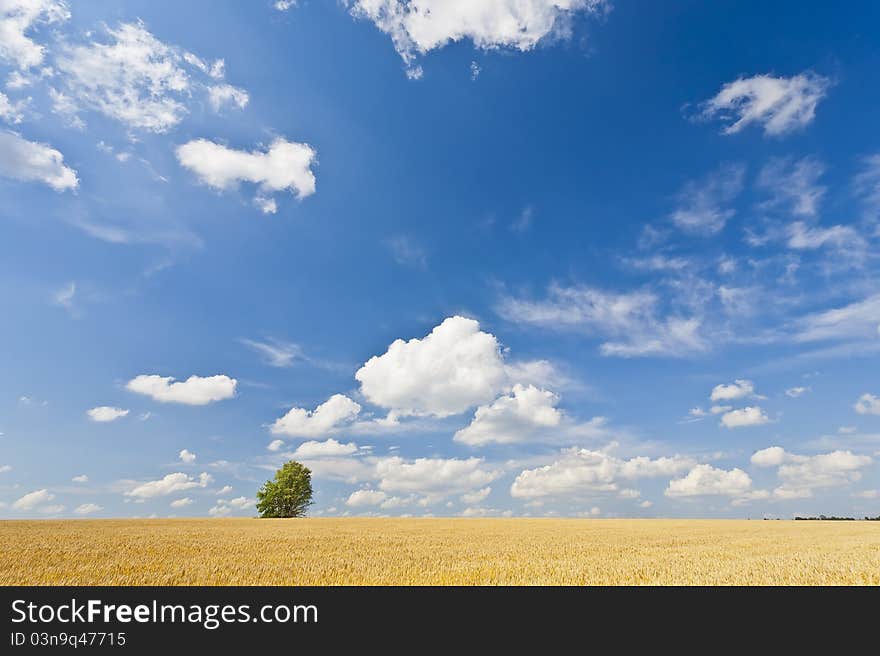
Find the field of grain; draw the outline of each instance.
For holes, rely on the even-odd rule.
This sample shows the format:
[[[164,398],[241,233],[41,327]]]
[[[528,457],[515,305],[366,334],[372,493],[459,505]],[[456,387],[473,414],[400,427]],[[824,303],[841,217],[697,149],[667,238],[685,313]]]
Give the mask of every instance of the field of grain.
[[[0,584],[56,585],[61,584],[106,585],[338,585],[519,584],[880,584],[880,522],[708,521],[698,520],[406,519],[315,519],[295,520],[219,519],[20,521],[0,521]]]

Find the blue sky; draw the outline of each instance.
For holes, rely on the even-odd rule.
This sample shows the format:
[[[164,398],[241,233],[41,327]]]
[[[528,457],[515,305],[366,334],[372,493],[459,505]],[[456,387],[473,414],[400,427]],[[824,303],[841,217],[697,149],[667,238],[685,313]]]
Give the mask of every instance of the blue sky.
[[[805,8],[801,3],[644,3],[568,0],[211,2],[10,0],[0,10],[0,362],[0,515],[5,517],[250,516],[256,489],[285,460],[296,457],[314,470],[315,514],[791,517],[795,514],[877,514],[880,501],[880,296],[877,249],[880,238],[880,140],[875,129],[880,42],[870,28],[880,17],[872,2]]]

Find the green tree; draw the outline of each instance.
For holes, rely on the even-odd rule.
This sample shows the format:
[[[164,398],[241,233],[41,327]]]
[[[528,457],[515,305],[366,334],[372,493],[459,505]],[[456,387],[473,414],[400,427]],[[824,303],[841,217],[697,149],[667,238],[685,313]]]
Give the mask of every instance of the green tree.
[[[301,517],[305,515],[307,507],[312,503],[311,471],[303,465],[295,461],[288,461],[276,473],[274,479],[267,481],[257,493],[257,507],[261,518],[286,518]]]

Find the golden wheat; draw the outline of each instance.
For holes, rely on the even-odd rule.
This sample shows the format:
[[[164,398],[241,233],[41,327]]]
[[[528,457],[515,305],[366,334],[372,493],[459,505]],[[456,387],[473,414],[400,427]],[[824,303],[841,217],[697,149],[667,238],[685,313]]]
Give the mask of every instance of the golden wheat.
[[[293,520],[215,519],[35,521],[0,521],[0,585],[398,585],[717,584],[880,584],[880,523],[764,521],[488,519],[315,519]]]

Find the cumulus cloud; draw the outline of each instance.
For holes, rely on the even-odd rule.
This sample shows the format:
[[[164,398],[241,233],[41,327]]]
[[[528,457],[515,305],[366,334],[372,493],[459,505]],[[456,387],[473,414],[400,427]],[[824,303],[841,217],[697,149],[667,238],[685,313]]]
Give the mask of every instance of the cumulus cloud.
[[[727,123],[723,129],[723,134],[735,134],[753,123],[762,126],[765,134],[769,136],[781,136],[803,128],[814,120],[817,105],[825,96],[831,84],[830,79],[808,71],[791,77],[774,77],[770,75],[757,75],[747,78],[742,77],[732,82],[724,84],[718,94],[702,104],[702,117],[708,119],[717,118]]]
[[[565,287],[555,284],[550,286],[547,298],[537,301],[507,297],[499,303],[497,310],[507,320],[522,324],[562,331],[578,331],[605,336],[610,338],[600,345],[600,352],[605,356],[634,357],[663,355],[681,356],[706,350],[708,346],[700,332],[702,322],[698,317],[662,316],[659,297],[652,292],[644,291],[618,294],[605,292],[584,286]]]
[[[213,85],[208,88],[208,95],[209,103],[214,110],[218,112],[228,105],[240,109],[244,109],[249,101],[249,96],[247,92],[229,84]]]
[[[466,459],[420,458],[411,461],[395,456],[376,460],[375,474],[379,481],[378,486],[383,492],[411,493],[423,495],[429,498],[440,498],[451,495],[460,495],[484,487],[499,477],[502,472],[485,468],[483,459],[474,457]]]
[[[418,56],[443,47],[449,43],[468,39],[478,48],[485,49],[508,48],[523,51],[533,50],[540,41],[551,36],[563,34],[571,18],[577,13],[594,14],[603,12],[608,6],[603,0],[350,0],[350,12],[356,17],[370,20],[383,32],[390,36],[395,47],[407,66],[410,78],[421,78],[421,69],[416,63]]]
[[[257,185],[256,204],[265,213],[275,213],[278,209],[273,193],[288,190],[301,199],[313,194],[316,188],[316,180],[311,168],[316,161],[316,151],[308,144],[292,142],[278,136],[265,151],[258,150],[250,152],[236,149],[204,139],[195,139],[177,147],[176,153],[179,164],[195,173],[201,182],[221,192],[237,187],[240,182],[248,182]]]
[[[267,450],[275,452],[280,451],[284,446],[284,441],[280,439],[276,439],[271,441],[267,446]]]
[[[89,478],[87,475],[83,474],[82,475],[78,475],[73,477],[71,480],[76,483],[84,484],[89,482]]]
[[[216,505],[209,509],[209,515],[217,517],[226,516],[236,511],[249,510],[254,504],[252,500],[246,497],[239,497],[230,500],[220,499],[217,501]]]
[[[25,511],[33,510],[55,498],[53,494],[46,489],[40,489],[24,495],[12,503],[12,508],[16,510]]]
[[[147,499],[171,494],[195,488],[205,488],[212,481],[212,477],[206,473],[201,473],[197,478],[191,477],[184,473],[177,472],[168,474],[161,479],[138,484],[125,492],[126,496],[142,499]]]
[[[93,503],[85,503],[78,506],[74,509],[74,512],[79,515],[87,515],[102,511],[103,507],[97,504]]]
[[[729,206],[742,190],[745,173],[745,167],[739,164],[726,164],[699,180],[688,181],[678,196],[678,205],[669,218],[679,228],[690,233],[708,235],[715,234],[722,230],[730,218],[734,216],[735,211]]]
[[[182,508],[192,504],[193,500],[188,497],[178,499],[174,500],[169,504],[173,508]]]
[[[755,396],[755,390],[753,382],[745,379],[737,379],[731,384],[720,384],[715,386],[710,395],[710,400],[714,402],[717,401],[728,401]]]
[[[148,396],[159,402],[168,403],[176,403],[199,406],[234,397],[238,381],[225,375],[217,375],[206,377],[194,375],[183,381],[174,382],[175,377],[164,377],[157,375],[138,375],[127,383],[126,387],[129,391]]]
[[[461,496],[461,501],[466,504],[473,505],[480,503],[486,499],[491,494],[491,487],[486,487]]]
[[[27,105],[27,101],[22,101],[12,102],[5,93],[0,92],[0,119],[8,123],[15,124],[21,123],[24,117],[23,111]]]
[[[0,176],[24,182],[40,182],[59,192],[76,189],[79,183],[76,171],[65,165],[62,153],[48,145],[29,141],[14,132],[0,131]]]
[[[106,406],[99,406],[88,410],[86,414],[87,414],[91,421],[102,423],[111,422],[128,415],[130,410]]]
[[[524,470],[518,475],[511,486],[510,492],[513,497],[522,498],[558,497],[620,492],[620,481],[673,475],[694,465],[693,459],[681,456],[664,457],[653,459],[641,456],[627,460],[618,458],[605,452],[573,448],[562,451],[562,457],[551,464]]]
[[[353,454],[358,451],[358,447],[354,442],[345,443],[341,443],[331,438],[323,442],[317,441],[308,441],[303,443],[294,451],[293,456],[296,458],[312,458],[344,456]]]
[[[562,421],[563,414],[556,406],[559,398],[553,393],[531,385],[527,386],[516,384],[510,394],[500,397],[490,404],[478,407],[471,424],[455,433],[454,440],[472,446],[477,446],[492,443],[506,444],[529,441],[538,434],[558,427]]]
[[[179,459],[183,462],[189,464],[195,462],[196,458],[196,454],[192,452],[191,453],[188,449],[184,449],[179,452]]]
[[[142,22],[121,23],[116,28],[104,27],[105,41],[95,40],[75,45],[66,44],[55,59],[62,87],[51,89],[56,112],[68,116],[75,125],[82,122],[76,116],[83,108],[96,111],[131,128],[158,133],[166,132],[178,124],[188,112],[187,104],[196,90],[207,90],[208,101],[216,110],[229,102],[242,108],[248,102],[247,92],[227,84],[206,84],[193,80],[190,73],[203,74],[212,81],[221,80],[224,75],[224,61],[218,60],[209,64],[195,55],[163,42],[150,33]]]
[[[350,495],[346,501],[346,505],[353,507],[378,506],[387,499],[388,495],[380,490],[366,489],[362,489],[354,492]]]
[[[759,406],[750,406],[741,409],[731,410],[723,414],[721,418],[721,425],[729,429],[744,427],[764,425],[770,422],[769,418]]]
[[[63,0],[4,0],[0,5],[0,58],[23,70],[41,64],[44,59],[45,51],[44,46],[35,42],[30,34],[41,26],[69,20],[70,14],[67,3]]]
[[[798,386],[787,389],[784,393],[791,398],[797,398],[811,391],[811,388],[806,386]]]
[[[752,481],[748,474],[740,469],[725,470],[714,467],[708,464],[699,464],[692,468],[683,478],[671,480],[665,491],[665,495],[669,497],[685,497],[717,495],[721,496],[740,497],[748,494],[751,490]]]
[[[481,331],[478,321],[454,315],[446,319],[425,337],[394,341],[383,355],[370,358],[356,373],[355,378],[361,383],[361,391],[370,402],[388,409],[401,416],[414,415],[443,417],[461,413],[474,406],[491,401],[506,383],[506,374],[499,345],[494,335]]]
[[[864,415],[880,415],[880,397],[867,393],[865,393],[859,398],[854,406],[855,411],[859,414]]]
[[[285,415],[276,420],[270,428],[272,434],[281,434],[296,437],[319,437],[338,430],[348,424],[356,418],[361,409],[360,405],[343,394],[335,394],[311,411],[303,408],[293,407]]]
[[[870,456],[855,454],[847,450],[837,450],[829,453],[807,456],[791,453],[778,446],[774,446],[755,452],[750,459],[753,465],[760,467],[778,467],[777,474],[782,484],[773,491],[773,496],[779,499],[795,499],[812,497],[813,489],[844,486],[861,480],[861,470],[871,465],[873,461]]]

